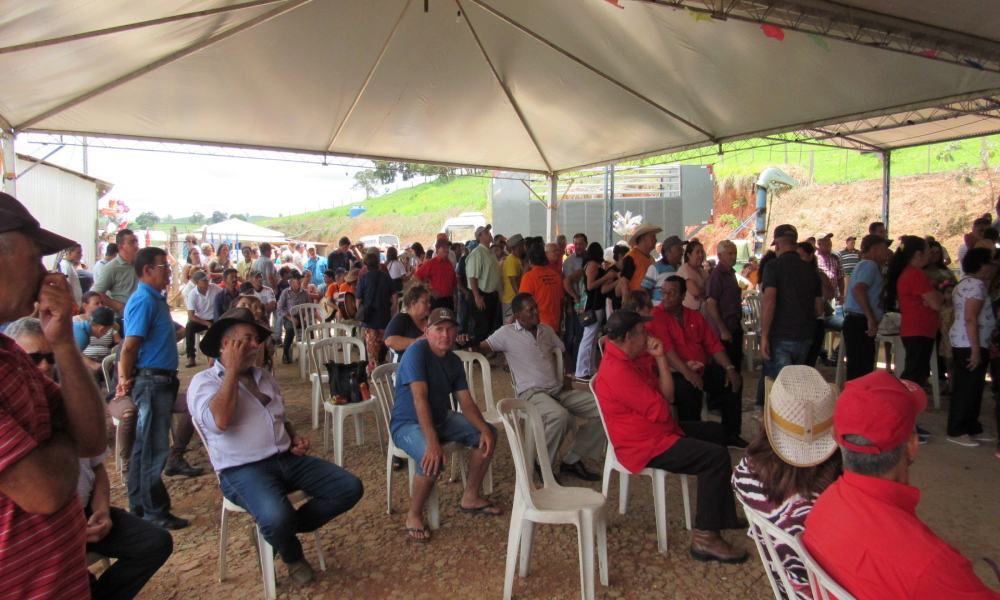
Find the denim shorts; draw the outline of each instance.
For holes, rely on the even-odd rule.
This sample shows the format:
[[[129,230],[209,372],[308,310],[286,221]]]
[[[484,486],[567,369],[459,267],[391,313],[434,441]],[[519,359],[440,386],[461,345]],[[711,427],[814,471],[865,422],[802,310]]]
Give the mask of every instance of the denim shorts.
[[[435,429],[440,443],[451,442],[456,442],[468,447],[479,447],[481,432],[470,423],[462,414],[455,411],[448,411],[447,415],[442,423],[436,425]],[[415,421],[408,421],[397,424],[391,433],[394,444],[416,461],[417,474],[422,476],[426,475],[422,468],[421,463],[427,448],[427,441],[419,423]],[[495,428],[489,425],[495,433]]]

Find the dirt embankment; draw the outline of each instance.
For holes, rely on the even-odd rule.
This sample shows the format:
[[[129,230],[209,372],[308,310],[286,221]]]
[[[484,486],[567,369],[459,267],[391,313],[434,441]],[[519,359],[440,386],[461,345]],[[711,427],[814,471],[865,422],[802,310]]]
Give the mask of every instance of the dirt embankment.
[[[933,235],[955,257],[963,235],[970,230],[972,221],[982,213],[995,213],[995,202],[986,170],[973,174],[974,184],[969,184],[956,180],[957,171],[895,178],[891,182],[889,230],[894,238],[904,234]],[[834,249],[840,249],[848,235],[864,236],[870,222],[881,220],[882,206],[882,180],[867,180],[848,184],[804,185],[775,197],[769,204],[769,228],[781,223],[790,223],[798,227],[801,239],[822,232],[832,232],[834,236]],[[714,254],[715,246],[741,223],[754,214],[756,200],[753,190],[717,188],[715,202],[715,224],[702,230],[697,237],[704,242],[709,254]],[[782,167],[788,174],[801,181],[807,178],[798,166]],[[734,239],[746,239],[750,232],[742,232]],[[998,191],[1000,193],[1000,177],[994,174]],[[733,214],[734,220],[723,216]]]

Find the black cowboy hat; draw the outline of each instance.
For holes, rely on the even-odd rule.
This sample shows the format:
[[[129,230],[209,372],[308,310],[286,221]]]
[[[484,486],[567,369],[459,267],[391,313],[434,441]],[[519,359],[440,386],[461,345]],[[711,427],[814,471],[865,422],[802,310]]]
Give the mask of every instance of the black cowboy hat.
[[[205,333],[199,347],[205,356],[212,358],[220,358],[223,335],[230,326],[242,323],[252,325],[258,333],[258,341],[265,340],[267,336],[272,335],[273,331],[266,327],[259,324],[255,319],[251,310],[244,307],[231,309],[223,314]]]

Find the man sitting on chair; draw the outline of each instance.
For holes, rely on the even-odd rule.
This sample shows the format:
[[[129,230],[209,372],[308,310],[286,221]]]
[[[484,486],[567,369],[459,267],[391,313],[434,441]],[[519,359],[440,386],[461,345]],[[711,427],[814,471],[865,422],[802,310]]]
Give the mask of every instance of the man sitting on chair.
[[[608,340],[603,361],[594,382],[594,389],[603,414],[611,444],[620,463],[633,474],[647,468],[662,469],[676,474],[698,475],[697,512],[690,551],[692,557],[700,561],[716,560],[725,563],[740,563],[746,560],[747,552],[733,547],[720,536],[720,530],[746,527],[738,520],[733,492],[729,484],[732,468],[731,458],[725,444],[723,427],[717,422],[676,422],[669,411],[674,399],[674,384],[661,340],[647,336],[645,324],[653,318],[631,311],[620,310],[613,313],[606,326]]]
[[[987,588],[974,573],[972,564],[954,548],[939,538],[918,517],[915,511],[921,492],[908,484],[908,473],[919,449],[916,419],[926,406],[926,394],[919,386],[909,381],[897,379],[887,371],[877,371],[846,383],[833,412],[834,435],[843,457],[845,473],[819,496],[805,522],[804,545],[827,574],[858,600],[892,598],[929,599],[998,600],[1000,595]]]
[[[323,459],[307,456],[310,441],[296,433],[285,412],[284,399],[273,376],[267,371],[254,366],[259,349],[272,331],[258,324],[249,308],[237,308],[227,311],[206,333],[199,347],[206,356],[217,359],[214,366],[196,375],[191,382],[187,397],[190,412],[199,425],[225,497],[251,514],[265,539],[278,553],[287,565],[290,577],[300,586],[313,581],[313,571],[295,534],[312,532],[353,507],[364,494],[361,480],[346,470]],[[296,510],[285,496],[296,489],[304,492],[312,498]]]
[[[539,307],[530,293],[519,293],[510,301],[515,322],[503,326],[477,347],[481,353],[504,352],[517,384],[515,392],[519,398],[528,400],[539,409],[545,428],[546,445],[551,458],[555,456],[567,434],[577,429],[576,418],[589,420],[576,432],[573,447],[560,464],[560,473],[573,476],[586,481],[601,481],[601,475],[588,470],[580,459],[585,456],[599,461],[606,441],[604,429],[595,399],[589,391],[573,389],[573,372],[564,373],[561,381],[554,375],[549,358],[553,350],[563,352],[565,368],[572,364],[566,359],[565,346],[551,326],[540,322]]]
[[[395,384],[396,396],[390,423],[390,432],[394,443],[417,463],[417,473],[413,481],[411,503],[406,520],[406,530],[410,539],[421,544],[430,541],[430,533],[423,523],[423,509],[438,476],[446,466],[446,458],[442,449],[442,443],[453,441],[472,448],[466,485],[459,507],[462,512],[494,516],[502,514],[502,510],[480,496],[480,486],[491,461],[496,442],[496,429],[485,421],[470,392],[461,359],[452,352],[458,329],[455,312],[447,308],[437,308],[431,312],[425,338],[410,345],[400,361]],[[461,407],[461,414],[451,409],[451,395]]]

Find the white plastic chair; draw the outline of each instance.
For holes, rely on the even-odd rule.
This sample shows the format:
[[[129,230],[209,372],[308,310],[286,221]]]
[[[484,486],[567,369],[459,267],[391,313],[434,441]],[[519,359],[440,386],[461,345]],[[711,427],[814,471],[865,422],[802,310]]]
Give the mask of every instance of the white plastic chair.
[[[305,303],[294,306],[290,311],[290,317],[292,318],[293,330],[297,340],[295,344],[298,350],[298,356],[300,375],[301,381],[306,381],[308,368],[307,362],[310,358],[308,343],[305,334],[306,329],[321,322],[319,315],[324,310],[322,305],[313,303]],[[295,317],[299,317],[299,321],[300,325],[296,325]]]
[[[363,342],[355,338],[335,336],[315,341],[311,344],[313,360],[312,393],[314,407],[321,403],[324,410],[324,452],[329,452],[332,418],[332,431],[335,456],[334,463],[343,467],[344,430],[343,425],[345,417],[353,416],[357,445],[364,445],[364,434],[362,417],[364,413],[369,412],[375,414],[380,453],[383,447],[381,432],[379,427],[377,401],[373,398],[359,402],[338,405],[323,399],[323,379],[326,363],[330,361],[338,362],[343,364],[366,360],[366,354]]]
[[[761,317],[762,313],[762,301],[760,292],[756,291],[744,292],[743,298],[743,302],[747,309],[743,314],[742,325],[744,332],[744,353],[749,371],[754,371],[754,355],[759,350],[760,344],[760,329],[762,321]]]
[[[305,330],[304,340],[306,341],[308,355],[312,358],[312,344],[317,341],[323,339],[340,336],[345,337],[357,337],[352,335],[352,328],[342,323],[324,323],[309,326]],[[312,409],[312,428],[315,429],[319,426],[318,422],[320,403],[316,398],[315,393],[315,382],[313,382],[314,390]],[[320,368],[320,383],[325,383],[329,380],[327,374]],[[313,373],[311,378],[315,379],[315,373]]]
[[[102,369],[106,384],[110,387],[112,379],[117,359],[114,352],[104,358],[102,362]],[[115,466],[117,471],[121,472],[123,466],[123,462],[120,453],[121,441],[118,436],[119,419],[112,417],[112,422],[116,429],[115,442]]]
[[[393,458],[407,459],[408,465],[408,476],[411,495],[414,478],[416,474],[416,461],[402,450],[397,447],[392,440],[389,427],[395,396],[395,375],[399,365],[391,363],[378,366],[371,374],[369,381],[373,384],[387,434],[386,478],[387,514],[392,514],[392,466]],[[433,530],[439,529],[440,523],[439,497],[437,486],[435,483],[426,503],[428,517],[427,526]],[[462,446],[455,442],[448,442],[442,445],[443,452],[453,460],[457,459],[463,462],[462,455]],[[464,484],[464,463],[463,465],[463,486]]]
[[[595,491],[581,487],[564,487],[558,484],[553,475],[544,437],[544,429],[538,409],[527,401],[515,398],[500,400],[498,411],[504,422],[516,470],[516,487],[509,530],[504,588],[504,600],[511,600],[514,574],[520,548],[520,577],[529,575],[536,523],[575,525],[578,531],[581,588],[583,600],[594,600],[594,536],[596,532],[600,579],[602,585],[608,586],[608,567],[606,521],[606,498]],[[536,488],[532,477],[531,458],[525,445],[525,432],[534,438],[534,444],[538,449],[544,487]],[[521,423],[521,416],[525,417],[525,428]]]
[[[800,534],[795,536],[796,550],[802,560],[809,575],[810,587],[814,600],[855,600],[855,597],[843,588],[836,582],[822,569],[811,555],[803,542]]]
[[[552,366],[555,379],[561,383],[563,376],[563,358],[562,353],[558,348],[554,348],[550,354],[549,361]],[[527,455],[532,458],[535,458],[534,447],[534,437],[529,435],[526,441],[528,450]],[[517,389],[517,385],[515,376],[513,371],[508,362],[509,373],[513,389],[516,393]]]
[[[630,478],[631,474],[651,477],[658,548],[659,552],[664,554],[668,553],[667,534],[666,501],[665,483],[668,471],[662,469],[646,468],[637,473],[632,473],[618,461],[613,447],[608,436],[602,488],[602,494],[608,498],[612,475],[616,470],[619,474],[620,489],[619,494],[619,514],[626,514],[628,502]],[[680,478],[682,490],[686,530],[692,530],[688,476],[681,473]],[[599,401],[597,403],[606,435],[608,435],[607,427]],[[596,400],[597,396],[594,388],[595,378],[590,381],[590,388]]]
[[[503,429],[503,423],[496,408],[493,396],[491,369],[487,359],[481,353],[458,350],[454,352],[462,360],[470,392],[480,409],[485,420],[499,429]],[[475,376],[477,363],[480,371],[484,392],[484,402],[478,402],[475,391]],[[491,462],[483,481],[484,494],[489,494],[493,493],[493,474]],[[452,480],[454,480],[454,470],[456,466],[453,461],[452,466]],[[460,411],[460,406],[455,402],[455,410]]]
[[[255,521],[255,527],[259,552],[259,562],[264,582],[265,598],[269,600],[276,598],[276,589],[274,555],[273,549],[263,536]],[[248,512],[223,496],[220,539],[220,582],[224,582],[226,578],[226,568],[227,564],[226,555],[228,536],[228,516],[230,512],[243,513]],[[323,571],[327,570],[321,537],[318,529],[313,533],[320,566]],[[306,493],[300,490],[287,494],[287,498],[293,505],[302,503],[311,499]],[[198,420],[192,416],[193,425],[204,445],[206,453],[210,458],[210,450]]]

